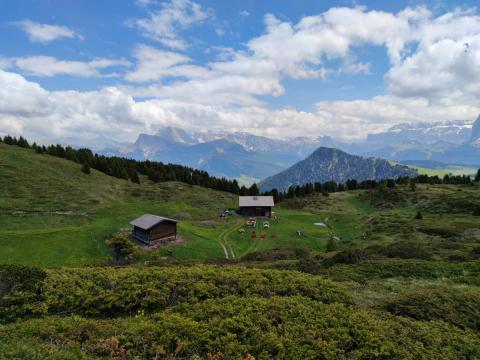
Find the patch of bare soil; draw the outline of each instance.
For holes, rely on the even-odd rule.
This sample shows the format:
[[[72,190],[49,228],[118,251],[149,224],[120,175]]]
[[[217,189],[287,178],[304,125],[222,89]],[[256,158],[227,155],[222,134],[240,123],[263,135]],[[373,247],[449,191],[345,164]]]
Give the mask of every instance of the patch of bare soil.
[[[161,239],[153,241],[148,245],[145,244],[138,241],[134,241],[141,249],[142,250],[147,251],[151,251],[160,248],[166,248],[184,244],[187,242],[182,237],[177,235],[177,239],[171,238]]]

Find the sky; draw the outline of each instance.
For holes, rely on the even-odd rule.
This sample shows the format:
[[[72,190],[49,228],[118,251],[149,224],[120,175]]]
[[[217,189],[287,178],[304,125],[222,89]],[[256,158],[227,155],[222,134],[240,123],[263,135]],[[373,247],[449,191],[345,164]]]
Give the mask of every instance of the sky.
[[[61,142],[98,148],[135,141],[139,133],[153,134],[166,125],[193,131],[243,131],[276,138],[328,135],[346,140],[362,140],[368,133],[381,132],[398,123],[475,119],[480,112],[480,13],[475,1],[413,1],[203,0],[18,0],[0,2],[0,134],[22,135],[39,142]]]

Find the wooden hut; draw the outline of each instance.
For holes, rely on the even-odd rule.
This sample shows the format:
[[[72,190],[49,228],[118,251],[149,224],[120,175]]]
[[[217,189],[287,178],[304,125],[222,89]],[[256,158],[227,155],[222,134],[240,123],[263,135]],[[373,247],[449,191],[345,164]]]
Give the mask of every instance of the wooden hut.
[[[133,231],[133,236],[138,240],[146,244],[156,240],[172,238],[172,239],[176,239],[177,233],[177,220],[167,218],[149,214],[145,214],[129,223],[134,226]]]
[[[271,217],[272,213],[272,209],[274,206],[274,201],[273,196],[239,196],[239,205],[238,214],[246,216],[250,216]]]

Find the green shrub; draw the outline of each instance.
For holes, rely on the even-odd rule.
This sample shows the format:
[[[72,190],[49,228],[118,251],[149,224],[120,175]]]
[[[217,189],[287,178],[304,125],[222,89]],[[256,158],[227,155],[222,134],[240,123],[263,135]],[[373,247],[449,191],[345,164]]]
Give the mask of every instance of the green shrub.
[[[470,328],[476,330],[480,330],[480,290],[472,288],[456,288],[444,286],[428,286],[430,287],[416,288],[390,298],[383,303],[383,308],[395,315],[407,316],[419,320],[442,320],[462,328]]]
[[[20,317],[25,317],[34,315],[42,311],[42,307],[41,302],[42,298],[41,294],[43,282],[46,276],[45,272],[38,268],[34,268],[17,265],[0,265],[0,323],[14,320]]]
[[[63,314],[75,314],[94,317],[112,317],[133,314],[139,310],[152,311],[160,310],[181,303],[191,304],[232,295],[269,297],[276,296],[303,296],[326,303],[341,302],[349,304],[353,303],[342,286],[316,276],[290,271],[248,269],[240,267],[225,267],[199,265],[190,267],[173,267],[159,268],[155,267],[95,268],[47,270],[48,275],[42,287],[41,302],[33,301],[26,303],[38,313]],[[10,320],[4,314],[3,321]]]
[[[302,297],[273,297],[268,299],[256,297],[241,298],[235,296],[222,299],[214,299],[195,304],[183,304],[158,313],[146,315],[139,313],[134,317],[105,320],[84,319],[77,316],[64,318],[50,317],[11,324],[0,328],[0,352],[8,358],[60,358],[64,359],[91,358],[151,359],[155,358],[186,359],[245,359],[249,354],[257,359],[470,359],[480,356],[480,340],[477,333],[469,330],[461,330],[442,322],[422,322],[349,307],[342,304],[325,304]],[[22,338],[22,346],[18,344],[18,338]]]
[[[378,245],[369,247],[365,250],[370,254],[379,255],[391,258],[414,259],[430,259],[433,254],[428,251],[424,246],[416,243],[404,242],[397,242],[384,246]]]
[[[480,284],[480,261],[475,261],[460,263],[451,263],[443,261],[413,260],[415,259],[386,259],[384,260],[373,260],[365,261],[359,264],[347,265],[340,264],[333,266],[328,269],[328,276],[335,280],[346,281],[351,280],[359,282],[363,282],[371,279],[401,277],[406,277],[432,279],[446,277],[451,278],[461,283]]]
[[[333,256],[324,260],[322,264],[325,266],[332,266],[336,264],[355,264],[366,260],[370,258],[371,256],[369,253],[362,249],[349,249],[351,250],[346,250],[338,252]]]

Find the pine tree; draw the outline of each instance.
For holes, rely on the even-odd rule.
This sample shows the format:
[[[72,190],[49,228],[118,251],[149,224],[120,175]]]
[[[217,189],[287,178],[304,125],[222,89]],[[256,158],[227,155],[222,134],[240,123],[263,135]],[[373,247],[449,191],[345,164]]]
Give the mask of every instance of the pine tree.
[[[480,182],[480,170],[479,168],[475,177],[475,181],[474,179],[475,182]]]
[[[395,187],[395,183],[394,179],[387,179],[386,184],[387,188],[393,188]]]
[[[334,237],[331,235],[327,243],[326,247],[326,251],[328,252],[335,251],[336,249],[336,245]]]
[[[415,181],[411,180],[410,180],[409,184],[411,192],[412,191],[416,191],[416,185]]]
[[[110,247],[112,252],[112,258],[115,265],[119,265],[128,261],[134,259],[138,252],[137,246],[123,233],[118,232],[114,234],[111,238],[105,241],[106,245]]]
[[[135,171],[134,171],[131,176],[131,181],[135,183],[140,184],[140,180],[137,172]]]
[[[84,162],[82,166],[81,171],[86,174],[90,174],[91,171],[90,168],[89,164],[86,162]]]
[[[258,187],[256,183],[254,183],[254,185],[253,183],[249,189],[249,195],[253,196],[257,196],[259,195],[259,191]]]
[[[478,205],[474,208],[473,215],[476,216],[480,216],[480,205]]]

